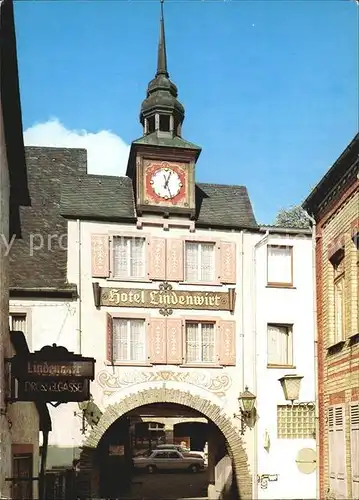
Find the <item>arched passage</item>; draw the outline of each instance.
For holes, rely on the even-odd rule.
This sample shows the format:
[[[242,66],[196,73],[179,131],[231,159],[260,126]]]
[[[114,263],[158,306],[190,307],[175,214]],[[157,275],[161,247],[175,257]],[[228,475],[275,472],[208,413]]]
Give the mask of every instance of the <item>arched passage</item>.
[[[129,395],[119,402],[107,407],[104,413],[96,426],[91,431],[84,444],[81,455],[80,460],[84,467],[91,462],[94,453],[102,437],[112,424],[122,416],[131,411],[139,407],[155,403],[172,403],[186,406],[201,413],[216,425],[223,435],[228,445],[237,484],[239,491],[240,499],[252,499],[252,479],[249,470],[247,455],[243,447],[241,437],[229,418],[223,411],[221,407],[215,404],[210,401],[192,393],[173,389],[163,388],[152,388],[140,391],[134,394]],[[92,474],[92,482],[95,477]]]

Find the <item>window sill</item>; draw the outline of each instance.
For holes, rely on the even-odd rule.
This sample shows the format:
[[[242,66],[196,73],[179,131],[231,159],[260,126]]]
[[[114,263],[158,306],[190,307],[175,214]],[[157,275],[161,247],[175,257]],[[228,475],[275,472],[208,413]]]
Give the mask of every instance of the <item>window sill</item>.
[[[152,367],[153,365],[152,363],[146,362],[145,361],[141,362],[128,361],[118,362],[111,363],[111,362],[106,361],[105,364],[105,366],[112,367],[131,367],[129,366],[138,367]]]
[[[267,368],[270,369],[296,369],[296,366],[291,364],[289,365],[283,365],[277,364],[279,365],[273,364],[267,364]]]
[[[178,284],[183,285],[204,286],[215,286],[217,287],[222,286],[224,285],[220,282],[216,281],[212,282],[200,281],[182,281]]]
[[[222,365],[206,363],[185,363],[178,366],[181,368],[205,368],[222,369],[225,367]]]
[[[153,281],[149,279],[144,277],[142,278],[122,278],[110,277],[106,279],[108,280],[106,281],[113,282],[122,282],[120,283],[127,282],[145,283],[149,283]]]
[[[295,286],[290,284],[272,283],[267,283],[266,288],[272,288],[289,289],[296,289],[296,287]]]
[[[345,340],[340,340],[330,345],[327,349],[327,351],[328,355],[335,354],[341,351],[343,348],[346,342]]]
[[[348,337],[350,345],[351,345],[355,344],[359,342],[359,332],[357,332],[353,334]]]

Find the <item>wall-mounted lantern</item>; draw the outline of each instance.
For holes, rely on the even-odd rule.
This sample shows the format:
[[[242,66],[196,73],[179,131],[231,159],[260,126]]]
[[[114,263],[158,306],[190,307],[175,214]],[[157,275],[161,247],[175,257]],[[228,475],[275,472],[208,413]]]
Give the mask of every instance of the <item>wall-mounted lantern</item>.
[[[299,400],[299,396],[301,383],[303,376],[293,374],[289,375],[286,375],[280,378],[279,381],[282,387],[285,399],[293,404],[295,400]]]
[[[241,423],[241,435],[243,435],[247,426],[252,419],[253,415],[255,412],[255,406],[256,396],[249,391],[247,385],[244,392],[239,395],[238,400],[239,404],[240,414],[234,414],[234,418],[240,419]]]

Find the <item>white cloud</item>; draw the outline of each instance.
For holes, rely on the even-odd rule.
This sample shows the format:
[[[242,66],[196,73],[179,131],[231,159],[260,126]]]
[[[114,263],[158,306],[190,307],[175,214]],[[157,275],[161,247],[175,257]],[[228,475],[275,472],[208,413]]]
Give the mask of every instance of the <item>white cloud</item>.
[[[102,130],[96,133],[91,133],[84,130],[69,130],[57,119],[52,119],[44,123],[40,123],[36,124],[24,131],[24,141],[26,146],[41,146],[75,148],[83,148],[87,150],[88,172],[92,174],[117,175],[125,175],[129,151],[129,146],[118,136],[110,131]]]

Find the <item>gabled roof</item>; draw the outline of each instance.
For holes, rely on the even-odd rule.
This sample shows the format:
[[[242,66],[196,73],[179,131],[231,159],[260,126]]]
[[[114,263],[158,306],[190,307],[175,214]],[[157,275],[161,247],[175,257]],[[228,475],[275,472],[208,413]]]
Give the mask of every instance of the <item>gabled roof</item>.
[[[76,286],[67,282],[67,218],[97,221],[120,222],[134,225],[136,218],[136,213],[132,182],[128,177],[122,177],[87,174],[86,159],[86,151],[81,149],[26,147],[26,155],[31,203],[29,207],[21,207],[21,222],[23,229],[23,239],[14,241],[10,253],[10,290],[12,294],[39,293],[41,289],[48,294],[58,292],[71,294],[76,291]],[[246,187],[240,186],[222,185],[203,183],[196,185],[197,227],[227,230],[258,229]]]

